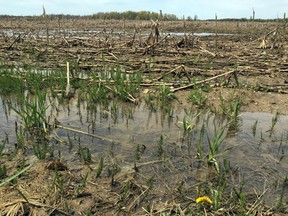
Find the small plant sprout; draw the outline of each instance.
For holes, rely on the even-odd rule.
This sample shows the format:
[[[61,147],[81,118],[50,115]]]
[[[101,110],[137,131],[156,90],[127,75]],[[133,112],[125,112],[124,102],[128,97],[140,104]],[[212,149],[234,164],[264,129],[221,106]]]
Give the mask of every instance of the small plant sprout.
[[[216,125],[214,125],[214,136],[212,142],[208,135],[207,136],[209,148],[208,155],[208,164],[214,164],[215,168],[218,173],[220,172],[219,165],[217,161],[217,157],[221,154],[223,154],[232,148],[223,149],[225,150],[221,151],[220,152],[220,147],[225,137],[225,130],[227,129],[227,125],[226,125],[219,129],[218,130]]]
[[[197,88],[195,84],[193,91],[192,89],[192,91],[190,91],[189,97],[188,95],[188,100],[194,105],[198,106],[200,108],[204,108],[206,106],[206,102],[208,97],[205,95],[204,94],[201,88]]]
[[[185,115],[182,122],[184,131],[184,137],[185,137],[193,130],[196,125],[197,118],[199,117],[201,113],[200,112],[198,113],[190,120],[190,118],[188,121],[188,117]]]
[[[279,112],[275,112],[277,113],[272,117],[272,123],[270,129],[268,130],[270,133],[270,138],[274,132],[275,127],[279,119],[279,114],[280,116]]]
[[[100,177],[101,174],[103,170],[104,165],[104,161],[103,156],[101,156],[99,164],[97,168],[96,174],[96,178]]]
[[[92,156],[89,148],[87,147],[82,147],[80,144],[78,147],[78,153],[80,157],[84,162],[86,164],[91,164],[92,160]]]
[[[256,133],[257,126],[258,122],[258,120],[254,121],[256,122],[251,126],[253,136],[255,137]]]
[[[161,135],[159,141],[157,143],[157,153],[159,158],[161,158],[163,155],[164,151],[163,147],[164,141],[163,135]]]

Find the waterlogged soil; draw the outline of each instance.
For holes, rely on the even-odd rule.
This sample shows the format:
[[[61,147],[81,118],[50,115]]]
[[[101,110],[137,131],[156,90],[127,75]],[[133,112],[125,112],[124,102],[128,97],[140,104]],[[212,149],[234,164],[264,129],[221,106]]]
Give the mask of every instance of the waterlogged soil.
[[[52,113],[62,127],[55,126],[44,135],[49,142],[49,156],[44,160],[37,159],[31,146],[35,140],[27,141],[26,147],[15,150],[19,144],[15,131],[15,122],[20,123],[19,116],[9,108],[6,97],[1,96],[0,115],[0,140],[6,143],[0,163],[7,167],[7,174],[2,179],[12,175],[30,164],[34,165],[18,177],[0,188],[0,208],[2,215],[32,214],[37,215],[159,215],[163,213],[179,215],[191,214],[236,215],[244,212],[252,214],[287,215],[288,136],[287,119],[288,44],[286,22],[231,22],[199,21],[159,22],[160,37],[147,39],[155,30],[150,21],[107,21],[75,19],[54,19],[9,18],[0,20],[1,41],[0,55],[3,66],[15,67],[21,73],[28,67],[55,70],[66,70],[66,61],[70,62],[71,71],[90,73],[107,68],[119,66],[128,73],[142,72],[144,79],[138,103],[119,103],[115,112],[112,100],[107,111],[99,105],[96,112],[89,111],[85,102],[78,104],[77,95],[54,108],[50,107],[48,113]],[[146,96],[148,92],[154,92],[165,83],[176,95],[178,100],[170,111],[153,110],[140,98]],[[231,96],[241,98],[238,127],[227,127],[227,117],[212,115],[212,109],[221,110],[222,102],[229,103]],[[188,85],[206,79],[210,90],[202,92],[207,98],[205,109],[189,102],[188,97],[194,89]],[[207,163],[209,144],[223,130],[221,145],[216,164]],[[195,198],[206,195],[212,199],[213,204],[195,202]],[[89,150],[92,156],[91,161],[85,164],[81,151]],[[185,134],[183,123],[184,116],[192,130]],[[218,206],[215,202],[218,193],[223,197]],[[214,77],[230,71],[236,72],[226,76]],[[103,158],[103,171],[97,174]],[[267,47],[260,46],[263,38]],[[221,175],[216,171],[219,164]],[[181,85],[189,87],[178,90]]]
[[[150,21],[113,21],[67,18],[33,18],[2,18],[0,22],[1,40],[0,56],[2,64],[15,66],[19,68],[36,67],[66,70],[66,61],[70,62],[71,71],[89,70],[96,71],[103,68],[104,59],[107,67],[118,65],[127,72],[133,72],[142,71],[147,79],[146,85],[157,85],[157,81],[165,81],[176,86],[190,83],[194,80],[201,80],[219,75],[232,70],[237,71],[237,76],[240,87],[237,91],[246,103],[242,108],[243,111],[279,112],[287,115],[287,74],[288,70],[287,55],[287,23],[282,21],[274,22],[259,22],[183,21],[174,22],[160,21],[157,28],[160,34],[157,40],[155,33],[155,25]],[[208,83],[215,85],[209,96],[213,104],[218,105],[213,96],[218,92],[225,94],[232,89],[219,87],[229,79],[225,76]],[[178,96],[185,102],[189,91],[177,92]],[[229,85],[236,86],[233,76]]]

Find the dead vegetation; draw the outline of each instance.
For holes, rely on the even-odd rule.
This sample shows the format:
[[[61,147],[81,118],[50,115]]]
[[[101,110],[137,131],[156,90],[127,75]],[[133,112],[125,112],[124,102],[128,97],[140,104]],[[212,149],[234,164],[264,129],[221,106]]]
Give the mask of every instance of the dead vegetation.
[[[141,71],[145,76],[141,85],[144,89],[164,84],[171,87],[171,91],[186,95],[184,90],[189,90],[196,86],[207,84],[213,89],[208,95],[213,104],[214,91],[229,91],[233,88],[237,88],[239,95],[243,96],[247,107],[251,107],[248,103],[255,103],[255,110],[259,109],[254,93],[265,94],[260,102],[264,104],[272,99],[266,92],[271,92],[276,99],[288,93],[288,55],[287,32],[286,23],[249,23],[217,22],[217,42],[214,34],[200,37],[199,32],[214,32],[214,23],[205,21],[186,22],[183,30],[183,22],[174,22],[154,21],[150,22],[114,21],[75,21],[67,23],[60,20],[47,22],[41,20],[35,23],[23,20],[12,20],[8,22],[1,21],[0,57],[2,66],[15,66],[21,73],[21,68],[32,67],[66,70],[66,63],[70,61],[72,77],[74,71],[89,71],[93,72],[117,65],[128,73],[136,73]],[[22,175],[18,183],[8,184],[0,190],[0,208],[3,215],[90,215],[162,215],[172,214],[179,215],[189,214],[200,208],[195,204],[195,197],[182,196],[182,192],[188,193],[195,189],[195,185],[175,184],[173,188],[166,186],[166,191],[162,191],[156,186],[165,182],[156,182],[153,178],[147,177],[138,171],[142,168],[156,176],[158,171],[148,169],[150,164],[137,164],[133,167],[129,167],[129,172],[120,173],[113,163],[109,164],[112,168],[105,170],[106,175],[99,178],[87,174],[96,172],[97,167],[80,165],[71,167],[67,164],[57,162],[47,163],[41,161],[34,164],[32,168]],[[265,206],[257,205],[262,196],[258,194],[258,198],[252,197],[247,211],[254,215],[258,214],[273,215],[273,210]],[[216,215],[234,215],[239,206],[226,206],[214,212],[209,206],[203,205],[199,214]],[[215,174],[212,170],[203,170],[204,179],[213,179]],[[281,105],[276,109],[283,113],[287,113],[287,109]],[[270,105],[274,106],[279,101],[272,101]],[[153,163],[161,163],[164,161],[155,161]]]

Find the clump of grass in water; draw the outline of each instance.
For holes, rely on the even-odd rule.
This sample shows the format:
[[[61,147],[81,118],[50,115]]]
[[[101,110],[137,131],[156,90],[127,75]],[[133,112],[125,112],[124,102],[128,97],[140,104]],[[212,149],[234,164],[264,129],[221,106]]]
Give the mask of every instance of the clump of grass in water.
[[[22,78],[19,74],[14,72],[13,69],[7,68],[3,68],[5,69],[1,69],[0,74],[1,77],[0,82],[0,94],[5,96],[8,95],[14,94],[18,95],[22,95],[24,92],[25,87],[24,82]]]
[[[172,92],[171,93],[171,89],[167,86],[165,85],[161,85],[158,90],[158,92],[157,90],[158,94],[157,97],[160,104],[160,108],[162,109],[168,106],[172,101],[177,100],[177,99],[176,95]]]
[[[18,109],[12,106],[11,107],[20,117],[22,121],[23,127],[25,132],[28,131],[32,135],[38,132],[47,132],[47,128],[46,111],[49,107],[46,103],[46,93],[45,91],[41,91],[37,90],[37,95],[32,99],[34,100],[28,100],[25,98],[23,98],[22,104],[20,104]]]
[[[225,130],[228,130],[227,125],[224,126],[218,130],[216,125],[214,123],[214,137],[212,141],[211,140],[207,134],[207,136],[209,148],[208,153],[207,162],[208,160],[208,165],[211,164],[213,164],[218,174],[220,171],[219,165],[217,159],[218,156],[225,153],[231,149],[231,147],[223,150],[224,151],[220,151],[220,147],[225,137]]]
[[[87,147],[82,147],[80,144],[78,147],[78,153],[80,157],[84,162],[86,164],[91,164],[92,160],[92,156],[89,148]]]
[[[138,143],[136,149],[135,154],[136,160],[140,160],[141,155],[143,154],[146,148],[146,146],[145,145],[141,145],[141,147]]]
[[[220,93],[218,97],[219,97],[220,103],[220,110],[216,110],[214,106],[210,107],[212,112],[219,115],[226,117],[229,123],[229,131],[235,131],[240,126],[239,121],[239,112],[242,105],[242,101],[240,97],[236,95],[236,96],[233,94],[229,95],[228,99],[225,99]]]
[[[254,121],[256,122],[251,126],[253,136],[255,137],[256,133],[257,126],[258,124],[258,120]]]
[[[2,139],[2,145],[0,145],[0,158],[2,156],[5,146],[5,145],[9,143],[8,135],[5,131],[5,137],[3,141]]]
[[[157,154],[159,158],[163,157],[164,151],[163,147],[164,143],[164,140],[163,135],[161,135],[159,141],[157,143]]]
[[[279,112],[275,112],[277,113],[272,117],[272,122],[271,126],[269,130],[270,134],[269,136],[271,137],[274,132],[276,124],[277,124],[279,117],[280,113],[279,115]]]
[[[195,115],[194,115],[192,119],[187,119],[189,118],[185,115],[182,121],[183,129],[184,130],[183,135],[184,138],[187,138],[191,131],[195,128],[196,124],[196,122],[201,113],[202,112],[199,112]]]

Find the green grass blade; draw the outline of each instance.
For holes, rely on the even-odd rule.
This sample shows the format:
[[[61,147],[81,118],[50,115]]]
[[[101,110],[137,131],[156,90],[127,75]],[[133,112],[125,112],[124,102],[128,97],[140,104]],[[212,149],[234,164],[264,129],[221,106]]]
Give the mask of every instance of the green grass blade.
[[[6,184],[7,183],[8,183],[23,173],[34,165],[33,163],[23,169],[16,173],[12,176],[7,178],[1,183],[0,182],[0,187]]]

